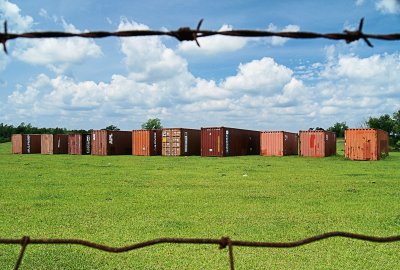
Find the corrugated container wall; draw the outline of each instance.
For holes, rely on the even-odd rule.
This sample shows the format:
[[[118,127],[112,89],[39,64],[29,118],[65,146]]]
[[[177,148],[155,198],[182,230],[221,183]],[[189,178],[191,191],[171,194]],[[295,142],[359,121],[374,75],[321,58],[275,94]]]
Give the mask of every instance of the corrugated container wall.
[[[247,130],[225,127],[207,127],[205,128],[201,128],[201,156],[216,156],[220,157],[227,156],[254,155],[260,155],[260,131]]]
[[[91,149],[92,155],[132,155],[132,131],[121,131],[99,130],[93,130],[92,133],[92,140]]]
[[[69,134],[68,137],[68,154],[75,155],[90,155],[91,153],[91,134]]]
[[[162,131],[162,156],[179,156],[200,155],[200,137],[201,131],[196,129],[172,128],[163,128]]]
[[[281,131],[264,131],[260,133],[260,155],[267,156],[281,156],[294,155],[298,155],[298,134],[289,132]]]
[[[41,135],[39,134],[13,134],[12,137],[12,153],[15,154],[34,154],[41,153]]]
[[[379,160],[383,157],[388,155],[389,151],[389,136],[387,132],[382,130],[376,129],[346,129],[345,132],[345,157],[352,160]]]
[[[147,156],[161,155],[162,149],[162,130],[132,130],[132,155]]]
[[[333,132],[318,130],[316,131],[300,131],[299,134],[300,140],[299,138],[300,144],[300,156],[317,157],[324,157],[334,155],[336,155],[336,134]]]
[[[56,135],[50,134],[42,134],[41,137],[41,153],[44,154],[68,154],[68,135],[60,134],[54,134]]]

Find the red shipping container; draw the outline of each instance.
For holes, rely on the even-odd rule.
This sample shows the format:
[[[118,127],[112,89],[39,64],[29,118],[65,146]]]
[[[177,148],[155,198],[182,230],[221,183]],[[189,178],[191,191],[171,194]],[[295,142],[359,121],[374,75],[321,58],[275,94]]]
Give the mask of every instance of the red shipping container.
[[[200,155],[200,135],[201,131],[196,129],[174,128],[163,128],[162,131],[162,156],[179,156]]]
[[[267,156],[281,156],[294,155],[298,155],[298,134],[289,132],[281,131],[265,131],[260,133],[260,155]]]
[[[227,156],[254,155],[260,155],[260,131],[239,129],[226,127],[208,127],[206,128],[201,128],[201,156],[216,156],[220,157]]]
[[[92,155],[132,155],[132,131],[121,131],[99,130],[93,130],[92,133],[92,140],[91,149]]]
[[[383,157],[388,155],[389,151],[389,136],[387,132],[382,130],[376,129],[346,129],[345,132],[345,158],[353,160],[379,160]]]
[[[41,154],[68,154],[68,135],[62,134],[54,134],[56,135],[50,134],[42,134],[41,137]]]
[[[161,155],[162,151],[162,130],[132,130],[132,155],[147,156]]]
[[[336,135],[334,132],[330,132],[321,130],[314,131],[299,131],[300,143],[300,156],[317,157],[325,157],[333,155],[336,155]]]
[[[12,153],[15,154],[36,154],[41,153],[41,135],[39,134],[13,134],[12,137]]]
[[[91,134],[69,134],[68,137],[68,154],[73,155],[90,155],[91,153]]]

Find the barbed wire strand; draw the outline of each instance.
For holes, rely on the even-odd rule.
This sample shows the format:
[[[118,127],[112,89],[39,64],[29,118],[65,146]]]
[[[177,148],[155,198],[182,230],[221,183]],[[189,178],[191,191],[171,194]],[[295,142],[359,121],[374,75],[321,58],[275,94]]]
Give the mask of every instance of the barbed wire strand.
[[[0,239],[0,244],[11,245],[21,245],[22,247],[16,264],[14,269],[19,269],[25,252],[28,245],[40,244],[41,245],[79,245],[111,253],[122,253],[155,245],[168,243],[173,244],[198,244],[219,245],[220,250],[228,247],[229,251],[230,270],[234,270],[234,263],[233,246],[250,247],[277,248],[293,248],[309,244],[333,237],[340,237],[379,243],[383,243],[400,242],[400,235],[385,237],[380,237],[337,231],[333,232],[329,232],[295,241],[289,242],[267,242],[245,241],[240,241],[232,240],[228,237],[223,237],[220,239],[196,238],[159,238],[122,247],[113,247],[95,243],[79,239],[32,239],[28,236],[25,236],[20,239]]]
[[[119,37],[157,36],[168,36],[173,37],[181,41],[195,41],[200,48],[200,44],[198,38],[218,35],[238,37],[277,37],[297,39],[312,39],[321,38],[333,40],[343,40],[347,43],[351,43],[355,41],[362,40],[370,47],[374,47],[368,39],[374,39],[390,41],[400,40],[400,33],[386,34],[367,34],[363,33],[364,18],[362,18],[356,31],[345,30],[343,33],[330,33],[300,32],[278,32],[255,30],[231,30],[223,31],[201,30],[203,19],[200,20],[195,30],[188,27],[182,27],[175,31],[140,30],[117,31],[117,32],[98,31],[79,33],[49,31],[45,32],[28,32],[19,34],[15,33],[8,33],[7,21],[4,22],[4,33],[0,33],[0,43],[2,43],[4,52],[7,53],[7,49],[6,45],[7,41],[20,38],[36,39],[49,38],[67,38],[71,37],[92,38]]]

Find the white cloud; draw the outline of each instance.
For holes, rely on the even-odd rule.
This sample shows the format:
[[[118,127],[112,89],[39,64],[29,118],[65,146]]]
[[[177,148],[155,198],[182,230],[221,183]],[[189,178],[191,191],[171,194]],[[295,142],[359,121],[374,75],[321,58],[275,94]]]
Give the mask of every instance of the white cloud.
[[[260,60],[255,60],[249,63],[244,64],[240,64],[238,74],[227,78],[223,84],[223,87],[230,90],[237,91],[262,92],[266,94],[269,94],[282,88],[285,84],[289,82],[293,73],[290,69],[282,65],[277,64],[272,58],[265,57]]]
[[[375,4],[377,10],[378,10],[383,13],[388,14],[399,14],[400,12],[400,1],[398,0],[377,0]]]
[[[25,16],[21,15],[21,11],[19,7],[17,5],[6,0],[0,0],[0,21],[5,21],[6,19],[10,29],[14,32],[18,32],[25,31],[29,30],[32,26],[33,22],[33,18],[29,16]]]
[[[93,40],[80,38],[70,38],[60,39],[48,38],[50,39],[30,40],[21,40],[17,41],[17,47],[13,50],[12,55],[13,56],[21,61],[36,65],[43,65],[47,66],[54,71],[61,73],[72,64],[80,63],[80,62],[89,57],[95,58],[102,55],[101,49]],[[81,32],[71,24],[69,24],[62,19],[63,26],[65,31],[74,32]]]
[[[159,37],[135,37],[133,38],[125,38],[121,39],[121,49],[125,56],[124,61],[130,73],[131,78],[137,81],[152,81],[154,82],[169,79],[178,76],[189,76],[187,73],[187,61],[179,56],[172,50],[166,47],[161,41]],[[126,20],[122,20],[118,28],[119,31],[130,29],[144,30],[149,29],[147,26],[134,22],[130,22]]]
[[[193,41],[184,41],[179,44],[178,49],[180,52],[198,54],[205,54],[210,55],[223,53],[227,53],[239,50],[246,46],[246,45],[250,40],[249,38],[233,37],[217,35],[213,36],[205,37],[201,38],[197,38],[200,45],[200,47]],[[228,31],[233,29],[233,27],[229,25],[224,25],[217,31]]]

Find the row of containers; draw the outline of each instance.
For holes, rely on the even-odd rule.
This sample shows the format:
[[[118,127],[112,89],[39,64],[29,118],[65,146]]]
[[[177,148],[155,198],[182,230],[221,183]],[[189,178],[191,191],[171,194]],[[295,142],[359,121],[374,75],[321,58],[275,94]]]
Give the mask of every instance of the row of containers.
[[[128,155],[151,156],[157,155],[170,156],[187,156],[194,155],[223,157],[228,156],[254,155],[273,156],[281,156],[296,155],[314,157],[323,157],[336,155],[336,136],[334,132],[322,131],[301,131],[297,134],[283,131],[259,131],[222,127],[212,127],[197,129],[173,128],[165,128],[161,130],[144,130],[122,131],[96,130],[88,134],[53,135],[45,134],[38,135],[34,134],[27,135],[17,134],[12,135],[12,152],[16,154],[28,154],[39,153],[43,154],[110,155]],[[387,132],[376,129],[346,129],[345,134],[345,157],[354,160],[378,160],[387,155],[389,148],[389,137]]]

